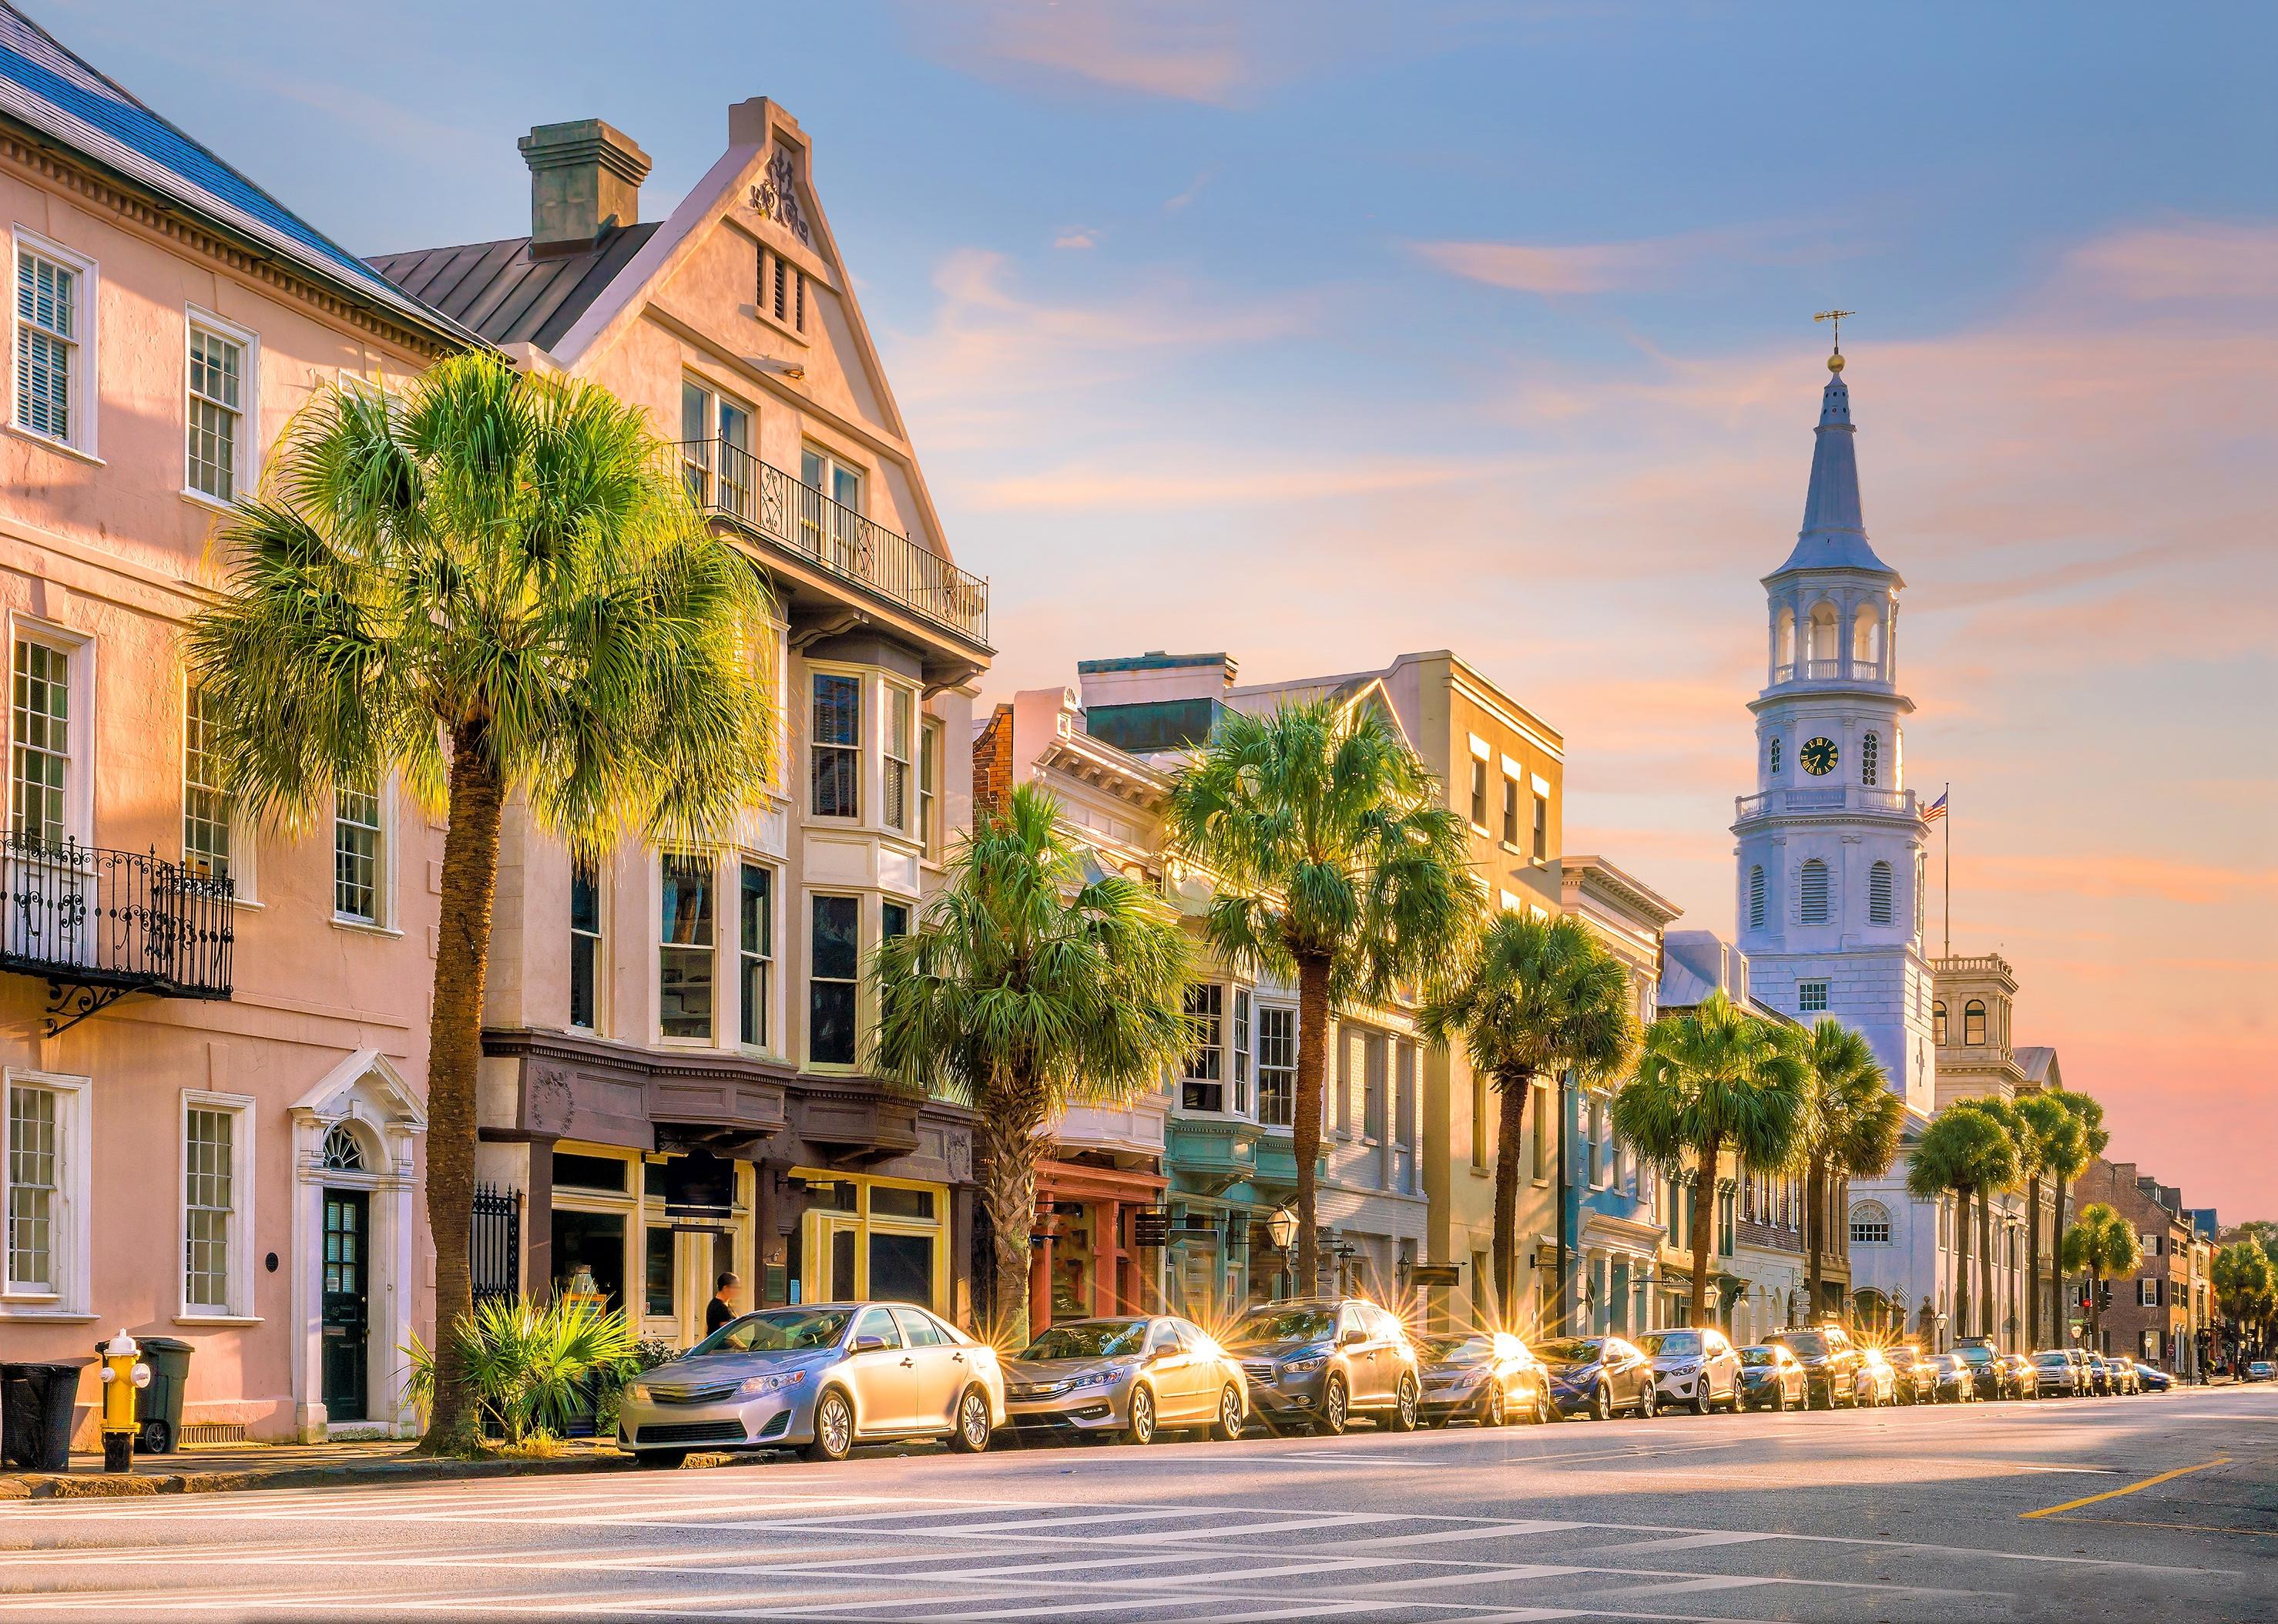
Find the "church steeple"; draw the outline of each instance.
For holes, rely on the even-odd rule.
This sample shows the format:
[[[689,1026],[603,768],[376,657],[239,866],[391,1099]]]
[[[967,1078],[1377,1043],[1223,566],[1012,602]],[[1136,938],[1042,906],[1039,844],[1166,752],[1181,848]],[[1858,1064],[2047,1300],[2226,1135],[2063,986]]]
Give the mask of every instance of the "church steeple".
[[[1843,378],[1844,359],[1838,349],[1829,357],[1830,378],[1823,390],[1802,525],[1794,549],[1772,578],[1801,570],[1841,569],[1870,571],[1896,580],[1898,575],[1874,553],[1863,527],[1854,427],[1847,386]]]

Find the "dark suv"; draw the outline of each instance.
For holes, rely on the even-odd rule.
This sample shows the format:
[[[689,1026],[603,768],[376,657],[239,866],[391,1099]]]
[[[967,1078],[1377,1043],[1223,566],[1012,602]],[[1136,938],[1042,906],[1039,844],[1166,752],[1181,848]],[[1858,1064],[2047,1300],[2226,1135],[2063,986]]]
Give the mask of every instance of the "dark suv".
[[[1970,1372],[1975,1396],[1981,1400],[1996,1400],[2004,1397],[2002,1380],[1999,1366],[1999,1353],[1991,1337],[1955,1337],[1952,1351],[1964,1361]]]
[[[1300,1424],[1329,1435],[1341,1434],[1355,1415],[1373,1416],[1392,1430],[1407,1432],[1416,1427],[1421,1390],[1415,1349],[1397,1318],[1379,1306],[1357,1297],[1266,1302],[1251,1307],[1224,1340],[1244,1370],[1252,1410],[1271,1425]]]
[[[1813,1328],[1788,1329],[1772,1333],[1764,1341],[1786,1346],[1804,1367],[1807,1380],[1806,1406],[1831,1408],[1840,1402],[1856,1403],[1857,1370],[1862,1356],[1840,1326],[1830,1324]]]

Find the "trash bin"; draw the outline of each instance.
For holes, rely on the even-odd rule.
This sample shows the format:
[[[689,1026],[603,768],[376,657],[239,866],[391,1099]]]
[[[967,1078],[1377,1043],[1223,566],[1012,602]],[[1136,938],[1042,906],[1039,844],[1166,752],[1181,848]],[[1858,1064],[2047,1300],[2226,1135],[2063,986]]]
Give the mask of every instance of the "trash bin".
[[[80,1374],[94,1360],[71,1360],[0,1363],[0,1456],[9,1465],[33,1471],[65,1472],[69,1470],[69,1450]]]
[[[138,1431],[134,1448],[138,1453],[170,1453],[175,1450],[180,1440],[186,1386],[193,1344],[173,1337],[151,1336],[137,1338],[141,1360],[151,1369],[150,1383],[137,1394]]]

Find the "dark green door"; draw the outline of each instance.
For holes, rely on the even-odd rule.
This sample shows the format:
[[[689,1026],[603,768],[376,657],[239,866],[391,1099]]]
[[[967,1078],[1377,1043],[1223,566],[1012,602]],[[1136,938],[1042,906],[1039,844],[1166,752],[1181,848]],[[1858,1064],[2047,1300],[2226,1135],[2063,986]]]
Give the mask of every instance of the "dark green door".
[[[368,1320],[368,1196],[363,1191],[328,1189],[325,1191],[322,1337],[323,1396],[330,1421],[367,1420]]]

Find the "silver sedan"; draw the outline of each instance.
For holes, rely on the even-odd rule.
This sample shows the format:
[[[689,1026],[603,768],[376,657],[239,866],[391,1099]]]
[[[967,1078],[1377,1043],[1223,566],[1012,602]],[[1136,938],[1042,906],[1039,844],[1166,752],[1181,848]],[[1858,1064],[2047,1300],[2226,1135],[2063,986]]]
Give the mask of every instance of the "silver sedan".
[[[815,1460],[843,1460],[857,1443],[939,1436],[959,1452],[980,1452],[1005,1418],[1004,1380],[995,1352],[924,1310],[903,1304],[834,1303],[775,1308],[743,1315],[718,1329],[686,1354],[627,1383],[620,1401],[618,1444],[649,1465],[677,1467],[693,1448],[712,1451],[799,1449]]]
[[[1199,1328],[1173,1315],[1133,1315],[1068,1321],[1051,1326],[1010,1364],[1006,1376],[1009,1420],[1022,1436],[1114,1435],[1137,1445],[1151,1442],[1158,1429],[1205,1426],[1222,1441],[1239,1437],[1248,1415],[1247,1387],[1242,1367]]]

